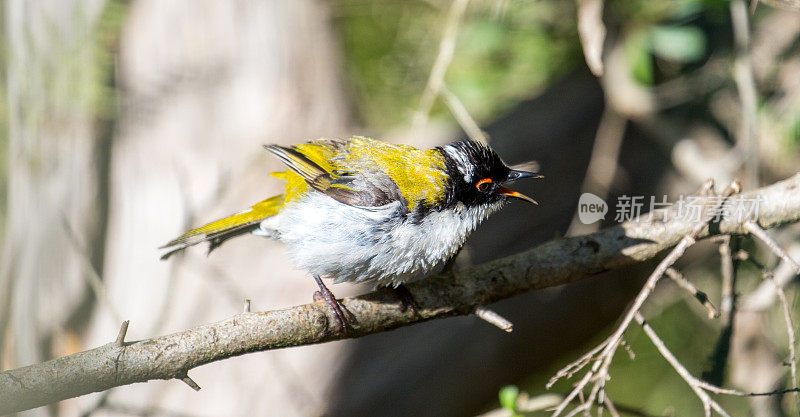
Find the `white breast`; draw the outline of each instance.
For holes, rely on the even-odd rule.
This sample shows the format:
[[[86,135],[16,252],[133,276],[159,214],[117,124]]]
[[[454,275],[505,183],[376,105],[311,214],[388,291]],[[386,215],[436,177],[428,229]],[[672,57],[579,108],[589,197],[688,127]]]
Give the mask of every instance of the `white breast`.
[[[487,206],[467,208],[461,204],[452,209],[431,212],[419,223],[413,223],[410,216],[406,216],[400,201],[371,209],[348,206],[320,193],[312,192],[299,200],[289,204],[279,214],[264,221],[258,233],[278,239],[287,245],[289,255],[297,268],[306,270],[313,275],[327,276],[338,282],[349,281],[358,282],[375,280],[380,284],[398,285],[432,269],[438,264],[447,260],[454,254],[480,222],[502,206],[502,202]]]

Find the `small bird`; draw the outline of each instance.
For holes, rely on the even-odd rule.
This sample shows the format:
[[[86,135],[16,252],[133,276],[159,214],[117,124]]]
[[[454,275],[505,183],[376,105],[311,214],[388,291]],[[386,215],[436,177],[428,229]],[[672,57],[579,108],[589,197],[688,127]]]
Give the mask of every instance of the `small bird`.
[[[209,253],[230,238],[249,233],[282,241],[287,246],[289,258],[298,269],[306,270],[315,278],[320,290],[315,296],[322,296],[333,311],[340,331],[345,333],[348,318],[343,307],[324,284],[320,277],[332,278],[336,282],[371,282],[395,288],[442,265],[456,254],[471,232],[492,213],[498,210],[512,197],[537,204],[533,199],[504,187],[507,183],[523,178],[540,178],[539,174],[509,167],[488,145],[472,141],[459,141],[424,151],[411,146],[392,144],[364,137],[352,137],[347,139],[319,139],[289,147],[265,145],[266,149],[279,158],[289,170],[270,174],[286,181],[285,192],[262,201],[243,211],[188,231],[161,247],[168,250],[161,259],[201,242],[209,242]]]

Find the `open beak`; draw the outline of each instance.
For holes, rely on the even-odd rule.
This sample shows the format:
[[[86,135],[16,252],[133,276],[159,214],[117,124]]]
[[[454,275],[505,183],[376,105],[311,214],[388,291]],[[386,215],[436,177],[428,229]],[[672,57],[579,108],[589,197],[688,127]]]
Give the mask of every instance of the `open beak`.
[[[524,178],[543,178],[543,175],[536,173],[524,171],[515,170],[511,170],[508,175],[507,179],[504,183],[512,182],[513,181]],[[536,205],[538,205],[538,202],[531,198],[520,193],[501,186],[496,189],[495,193],[504,195],[524,200]]]

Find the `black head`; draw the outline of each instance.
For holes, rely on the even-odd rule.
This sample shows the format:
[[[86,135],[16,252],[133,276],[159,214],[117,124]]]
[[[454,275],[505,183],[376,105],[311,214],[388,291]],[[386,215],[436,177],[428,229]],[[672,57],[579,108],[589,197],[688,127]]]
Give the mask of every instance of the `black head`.
[[[452,183],[452,202],[461,202],[468,206],[492,204],[510,197],[522,199],[537,204],[534,200],[517,192],[503,187],[503,185],[521,178],[538,178],[542,176],[532,172],[512,169],[505,164],[496,152],[486,145],[473,141],[458,141],[442,147],[438,148],[443,154],[450,179]]]

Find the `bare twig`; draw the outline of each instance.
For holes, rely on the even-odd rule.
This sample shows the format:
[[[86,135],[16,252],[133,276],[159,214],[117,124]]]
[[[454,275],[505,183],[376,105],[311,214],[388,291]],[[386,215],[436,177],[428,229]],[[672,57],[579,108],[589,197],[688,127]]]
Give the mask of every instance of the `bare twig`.
[[[731,252],[731,236],[721,236],[722,241],[718,247],[720,255],[720,267],[722,279],[721,286],[721,313],[723,322],[727,323],[731,321],[731,317],[734,307],[734,292],[735,280],[734,261]]]
[[[669,350],[654,330],[649,325],[641,314],[638,312],[635,318],[640,325],[662,355],[673,367],[680,376],[684,379],[703,401],[704,409],[709,410],[709,408],[713,409],[722,415],[728,416],[718,405],[715,407],[705,391],[717,394],[744,397],[769,396],[789,393],[793,393],[797,394],[800,390],[796,385],[791,388],[787,389],[774,390],[769,392],[744,392],[733,389],[723,388],[710,384],[695,377],[691,374]],[[703,400],[704,397],[709,401]]]
[[[640,313],[636,312],[635,317],[636,321],[640,324],[645,332],[662,355],[670,364],[681,377],[685,380],[692,390],[700,399],[703,405],[705,416],[710,417],[712,409],[716,411],[721,415],[726,417],[730,417],[728,413],[715,401],[711,398],[705,390],[708,385],[693,376],[669,350],[663,342],[645,320]]]
[[[792,387],[797,387],[798,375],[797,366],[796,343],[796,339],[788,301],[785,294],[784,289],[775,282],[772,273],[767,274],[769,275],[765,275],[774,286],[779,299],[781,303],[788,338],[789,362]],[[800,410],[800,395],[796,392],[794,392],[795,401],[797,409]]]
[[[474,311],[474,314],[481,319],[495,326],[504,331],[509,333],[513,331],[513,323],[511,322],[494,311],[487,308],[483,306],[477,306]]]
[[[757,136],[758,131],[757,116],[757,94],[751,60],[749,19],[747,7],[744,0],[731,0],[730,9],[736,53],[734,64],[734,78],[737,88],[742,108],[742,125],[739,133],[735,135],[737,139],[737,147],[741,150],[745,160],[746,186],[756,188],[759,184],[759,150]]]
[[[740,256],[760,269],[763,277],[767,281],[772,285],[781,305],[787,332],[788,342],[790,372],[792,387],[796,389],[798,380],[797,373],[796,338],[789,305],[782,285],[776,282],[774,275],[768,268],[745,253]],[[800,395],[795,391],[794,395],[796,404],[800,411]],[[763,233],[763,229],[757,228]]]
[[[461,20],[470,0],[453,0],[447,15],[442,38],[439,45],[439,50],[428,80],[427,84],[423,92],[419,107],[413,118],[413,125],[416,131],[426,124],[429,113],[435,99],[441,91],[441,89],[444,84],[444,77],[454,54],[455,46]]]
[[[602,19],[603,13],[603,0],[577,0],[577,13],[578,29],[581,43],[587,65],[595,76],[599,77],[603,75],[604,70],[602,57],[603,53],[603,45],[605,41],[606,33],[606,29]]]
[[[466,269],[457,274],[432,276],[407,285],[419,307],[417,316],[404,313],[393,295],[382,290],[341,301],[355,318],[347,337],[358,337],[389,330],[427,320],[471,313],[475,305],[485,305],[526,292],[567,283],[610,270],[652,259],[676,244],[685,251],[687,234],[699,239],[719,234],[746,234],[743,223],[723,217],[711,231],[706,227],[695,233],[696,224],[675,215],[662,220],[649,219],[645,216],[587,236],[555,239],[522,253]],[[342,334],[328,330],[334,316],[324,304],[315,303],[279,310],[236,315],[221,322],[203,325],[177,333],[145,340],[125,343],[124,348],[112,343],[90,350],[22,368],[0,372],[0,415],[40,406],[51,402],[134,383],[157,379],[183,379],[187,371],[204,364],[252,352],[325,342],[343,338]],[[731,212],[755,198],[762,202],[756,222],[766,228],[800,221],[800,174],[765,188],[728,198],[724,212]],[[608,340],[591,353],[616,350],[621,342],[621,338]],[[603,364],[595,360],[592,373],[583,377],[584,387]],[[587,401],[597,399],[599,387],[587,396]],[[720,200],[708,196],[707,203]],[[591,354],[583,362],[592,363]],[[579,395],[574,391],[569,401]]]
[[[775,303],[777,297],[771,283],[764,281],[754,290],[749,293],[742,303],[742,309],[759,312],[767,309]],[[773,274],[775,283],[783,287],[789,284],[797,275],[786,261],[782,261],[774,270]],[[800,257],[800,243],[795,243],[788,248],[787,252],[790,256]],[[734,257],[741,260],[746,260],[750,257],[746,252],[741,250],[734,254]]]
[[[625,132],[626,125],[628,120],[614,110],[610,104],[606,103],[596,134],[590,160],[582,186],[582,193],[590,192],[605,200],[608,196],[618,167],[618,158]],[[576,210],[566,235],[571,236],[597,231],[600,222],[587,225],[581,223]]]
[[[639,310],[655,288],[656,284],[669,267],[673,265],[697,239],[710,222],[720,215],[722,207],[729,196],[740,191],[740,184],[734,180],[721,194],[722,198],[716,199],[711,207],[703,213],[703,220],[695,224],[691,229],[659,264],[648,278],[643,288],[635,298],[630,308],[615,331],[600,345],[604,345],[603,350],[595,357],[591,359],[594,363],[583,379],[576,385],[572,392],[554,411],[553,417],[559,416],[567,406],[576,393],[582,392],[590,380],[595,381],[587,400],[588,405],[576,407],[586,409],[594,403],[598,391],[604,388],[608,375],[608,369],[625,332]],[[567,366],[574,374],[577,361]],[[577,369],[581,368],[587,364],[584,360],[585,356],[577,360],[583,363]],[[700,191],[705,192],[709,187],[704,185]],[[562,374],[564,369],[557,374]]]
[[[709,320],[719,317],[719,311],[708,298],[705,292],[700,290],[683,276],[680,272],[670,266],[664,273],[679,286],[688,292],[703,305],[707,312]]]
[[[739,241],[728,235],[718,237],[719,244],[718,249],[720,254],[721,286],[721,317],[722,327],[714,346],[713,352],[709,358],[710,366],[703,374],[703,378],[715,384],[722,385],[730,354],[734,323],[736,304],[735,286],[736,276],[736,266],[739,261],[733,259],[731,246]]]
[[[90,258],[89,253],[80,242],[74,230],[70,224],[66,216],[62,216],[62,223],[65,234],[75,250],[85,272],[84,276],[89,286],[97,299],[110,315],[113,320],[120,322],[122,321],[121,315],[111,301],[108,295],[102,278],[92,262]]]
[[[456,95],[447,88],[446,84],[442,83],[440,92],[446,104],[456,120],[467,135],[471,140],[483,143],[488,143],[488,136],[469,113],[466,108]]]
[[[744,225],[745,229],[751,234],[763,242],[772,252],[789,265],[790,265],[795,273],[796,274],[800,275],[800,265],[790,257],[788,253],[782,248],[768,235],[764,229],[752,221],[747,221]]]

